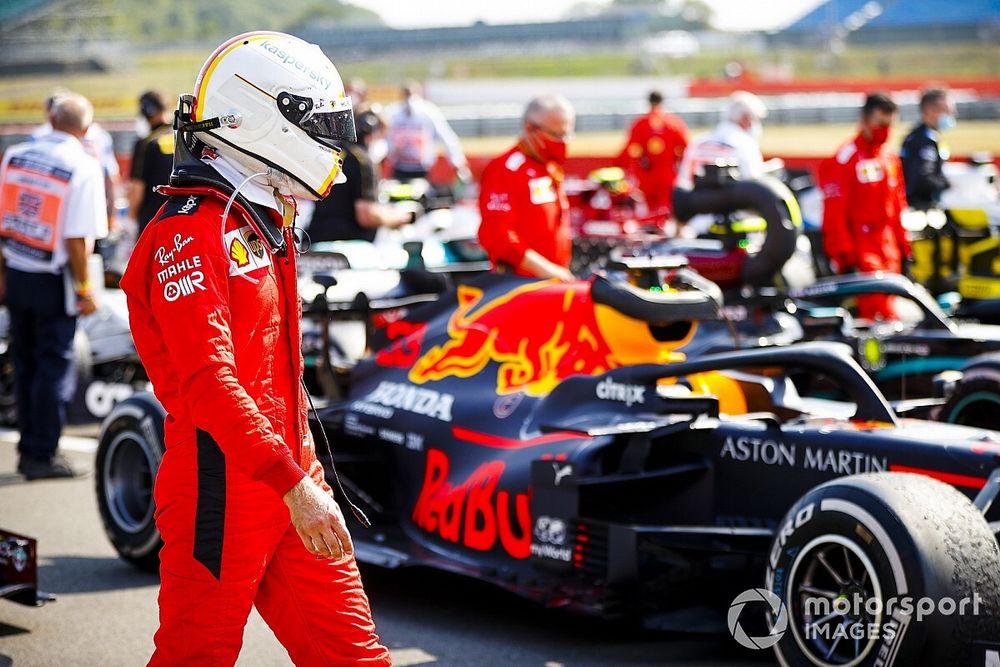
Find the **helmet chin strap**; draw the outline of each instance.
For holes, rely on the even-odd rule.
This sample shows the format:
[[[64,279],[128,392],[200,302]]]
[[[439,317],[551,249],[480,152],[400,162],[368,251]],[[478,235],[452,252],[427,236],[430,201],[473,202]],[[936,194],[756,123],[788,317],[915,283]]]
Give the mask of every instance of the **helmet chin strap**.
[[[268,169],[267,171],[256,173],[246,177],[234,190],[227,202],[221,217],[222,221],[221,231],[222,233],[222,245],[225,250],[225,224],[232,206],[242,187],[243,187],[253,179],[259,176],[269,176],[271,169]],[[254,284],[260,283],[258,280],[240,272],[238,275]],[[268,252],[270,252],[270,247],[264,244]]]

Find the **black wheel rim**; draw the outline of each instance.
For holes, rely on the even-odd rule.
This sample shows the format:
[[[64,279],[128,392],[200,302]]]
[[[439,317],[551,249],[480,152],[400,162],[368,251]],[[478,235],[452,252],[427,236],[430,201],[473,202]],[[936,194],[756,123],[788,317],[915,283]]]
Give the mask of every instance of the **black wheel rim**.
[[[138,533],[149,525],[154,511],[153,494],[153,481],[156,464],[150,443],[140,434],[130,430],[117,435],[108,449],[103,472],[108,509],[115,524],[125,532],[133,534]]]
[[[815,539],[803,548],[793,565],[790,573],[787,604],[791,615],[790,623],[795,639],[805,656],[817,667],[853,667],[866,659],[874,648],[878,635],[872,630],[880,627],[882,616],[882,589],[874,566],[868,556],[852,541],[837,535],[825,535]]]

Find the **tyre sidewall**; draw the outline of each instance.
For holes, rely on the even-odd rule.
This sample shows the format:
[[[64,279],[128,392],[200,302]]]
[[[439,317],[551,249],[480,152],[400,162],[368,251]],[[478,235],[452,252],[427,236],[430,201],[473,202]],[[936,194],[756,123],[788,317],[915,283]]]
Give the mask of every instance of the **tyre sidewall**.
[[[766,587],[778,594],[786,605],[790,614],[788,630],[775,647],[781,663],[787,665],[815,665],[802,654],[792,626],[797,622],[796,613],[789,604],[793,596],[791,576],[798,560],[806,555],[801,551],[817,538],[833,535],[845,539],[861,550],[869,559],[877,576],[883,600],[905,596],[921,597],[926,595],[921,559],[912,537],[886,507],[861,490],[843,485],[830,485],[815,489],[804,496],[783,519],[768,559]],[[898,612],[891,614],[882,614],[879,635],[860,665],[889,664],[901,665],[921,664],[921,648],[935,618],[927,617],[916,623],[914,616]]]
[[[982,428],[1000,428],[1000,411],[1000,370],[993,377],[994,373],[984,373],[964,379],[958,385],[941,410],[940,421]],[[995,419],[990,423],[968,423],[961,418],[972,402],[987,401],[991,403],[996,403],[996,409],[990,412]]]
[[[109,506],[108,479],[110,459],[116,446],[142,446],[150,464],[152,481],[156,476],[164,451],[163,410],[156,401],[147,395],[137,395],[117,405],[102,425],[95,465],[95,482],[98,505],[105,531],[116,550],[124,558],[148,570],[157,557],[162,541],[155,524],[153,511],[149,511],[138,530],[130,530],[120,524]]]

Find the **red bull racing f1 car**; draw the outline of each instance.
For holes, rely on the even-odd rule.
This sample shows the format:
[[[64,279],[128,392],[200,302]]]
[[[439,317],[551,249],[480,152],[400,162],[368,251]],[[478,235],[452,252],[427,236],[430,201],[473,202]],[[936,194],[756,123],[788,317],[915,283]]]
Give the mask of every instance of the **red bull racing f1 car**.
[[[992,431],[899,418],[843,344],[812,343],[705,354],[714,337],[729,335],[716,292],[679,270],[677,284],[658,293],[597,278],[573,283],[539,282],[508,275],[481,275],[427,303],[403,299],[364,302],[372,327],[370,353],[350,371],[345,398],[320,402],[313,428],[330,438],[341,480],[374,525],[353,530],[360,560],[386,567],[429,566],[483,579],[547,605],[674,630],[725,631],[727,607],[742,591],[759,588],[776,601],[756,628],[745,618],[737,630],[791,665],[980,664],[1000,646],[1000,554],[994,532],[994,499],[1000,486],[1000,435]],[[127,455],[146,460],[146,483],[118,478],[97,493],[109,534],[122,556],[144,567],[155,566],[158,544],[148,487],[162,451],[162,412],[150,397],[137,396],[121,404],[103,427],[97,467]],[[977,613],[921,615],[911,606],[885,603],[925,598],[965,600]],[[842,388],[844,400],[811,399],[798,391],[794,377],[825,377]]]

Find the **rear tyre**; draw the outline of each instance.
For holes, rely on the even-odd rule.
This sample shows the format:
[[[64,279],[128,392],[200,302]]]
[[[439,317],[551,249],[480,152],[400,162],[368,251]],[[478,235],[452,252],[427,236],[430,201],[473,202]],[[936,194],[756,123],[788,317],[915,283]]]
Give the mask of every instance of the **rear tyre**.
[[[962,369],[963,378],[957,385],[940,412],[939,419],[944,422],[983,428],[1000,429],[1000,355],[991,354],[978,357],[970,362]]]
[[[157,573],[162,540],[154,522],[153,484],[165,449],[163,427],[165,411],[151,394],[144,393],[134,395],[116,406],[102,425],[96,458],[95,481],[98,505],[105,531],[116,550],[122,558],[144,571]]]
[[[982,515],[958,490],[925,476],[896,473],[881,473],[840,478],[811,490],[784,516],[769,556],[765,585],[784,602],[789,627],[774,647],[780,664],[794,666],[969,665],[975,640],[995,640],[1000,634],[1000,548]],[[932,612],[918,615],[921,603],[936,605]]]

